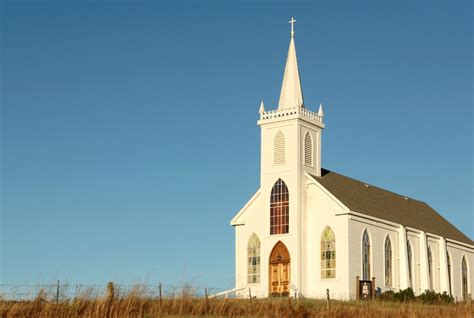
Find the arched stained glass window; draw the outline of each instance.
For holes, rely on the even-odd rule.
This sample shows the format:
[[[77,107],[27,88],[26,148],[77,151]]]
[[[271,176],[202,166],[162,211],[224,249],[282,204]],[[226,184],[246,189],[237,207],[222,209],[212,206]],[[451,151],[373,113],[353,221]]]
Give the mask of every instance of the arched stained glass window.
[[[412,275],[413,269],[413,263],[412,250],[411,246],[409,242],[407,242],[407,246],[408,262],[408,269],[409,283],[409,287],[412,288],[413,288],[413,273]]]
[[[330,227],[326,226],[321,236],[321,279],[333,278],[337,277],[336,276],[336,250],[335,237],[334,233]]]
[[[278,131],[275,136],[274,139],[274,145],[273,152],[274,150],[273,163],[275,165],[280,165],[285,163],[285,139],[284,134],[280,131]]]
[[[427,251],[428,253],[428,264],[429,282],[429,289],[432,290],[433,290],[434,285],[433,278],[433,262],[431,249],[429,246]]]
[[[462,291],[463,299],[466,300],[468,299],[468,269],[466,260],[465,256],[463,256],[461,265],[462,275]]]
[[[256,283],[260,283],[260,241],[257,235],[254,232],[250,237],[248,243],[248,284]]]
[[[363,234],[362,243],[362,276],[363,280],[370,280],[370,239],[368,234],[367,229],[366,229]]]
[[[310,166],[314,165],[313,164],[313,142],[312,137],[309,131],[305,134],[304,144],[304,148],[305,150],[304,155],[305,165]]]
[[[274,185],[271,192],[270,205],[270,234],[284,234],[289,232],[289,192],[287,187],[285,183],[282,179],[278,179]]]
[[[448,277],[449,289],[449,295],[452,295],[452,267],[451,258],[448,252],[446,252],[447,262]]]
[[[385,286],[391,287],[392,285],[392,251],[391,242],[389,237],[387,237],[385,241],[384,252],[385,250]]]

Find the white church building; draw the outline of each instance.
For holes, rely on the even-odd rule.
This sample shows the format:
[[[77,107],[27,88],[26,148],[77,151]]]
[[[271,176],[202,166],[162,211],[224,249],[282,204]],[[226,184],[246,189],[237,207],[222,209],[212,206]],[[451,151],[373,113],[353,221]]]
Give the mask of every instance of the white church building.
[[[259,297],[297,295],[309,298],[325,298],[327,288],[332,299],[351,299],[366,296],[367,292],[405,289],[411,286],[416,296],[427,290],[449,293],[458,301],[472,297],[474,256],[474,242],[424,202],[388,191],[367,183],[321,168],[322,134],[325,127],[323,109],[321,104],[317,113],[305,109],[297,61],[292,18],[290,42],[278,107],[274,110],[266,110],[262,101],[258,123],[261,129],[261,172],[259,189],[229,223],[235,227],[235,283],[242,296],[248,297],[249,289],[252,296]]]

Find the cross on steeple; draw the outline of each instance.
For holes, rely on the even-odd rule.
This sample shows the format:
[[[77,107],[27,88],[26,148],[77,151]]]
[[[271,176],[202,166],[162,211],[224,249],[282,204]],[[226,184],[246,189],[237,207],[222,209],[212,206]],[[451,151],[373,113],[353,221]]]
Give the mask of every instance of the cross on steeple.
[[[294,23],[297,21],[292,17],[290,21],[289,22],[291,25],[291,37],[295,36],[294,35]]]

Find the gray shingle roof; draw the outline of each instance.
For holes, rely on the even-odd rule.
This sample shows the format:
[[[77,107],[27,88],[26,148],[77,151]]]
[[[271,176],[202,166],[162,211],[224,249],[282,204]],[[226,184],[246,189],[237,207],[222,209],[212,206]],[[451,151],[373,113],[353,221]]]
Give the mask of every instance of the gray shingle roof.
[[[339,174],[333,172],[328,170],[322,169],[322,177],[313,176],[316,180],[352,211],[383,219],[406,226],[469,244],[473,244],[472,240],[460,231],[445,219],[426,203],[391,192]]]

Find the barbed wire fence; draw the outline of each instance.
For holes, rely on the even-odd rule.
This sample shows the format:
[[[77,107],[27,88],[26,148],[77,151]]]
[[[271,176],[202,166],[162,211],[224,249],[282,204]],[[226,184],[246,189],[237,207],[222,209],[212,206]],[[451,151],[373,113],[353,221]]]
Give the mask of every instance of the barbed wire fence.
[[[134,284],[119,284],[111,282],[107,284],[78,284],[62,283],[58,280],[56,283],[46,284],[0,284],[0,300],[23,301],[38,299],[52,303],[56,303],[67,302],[76,299],[87,299],[91,300],[110,297],[117,298],[124,298],[131,295],[143,298],[158,300],[162,300],[179,298],[206,298],[216,297],[233,298],[266,298],[270,296],[259,288],[254,289],[249,286],[238,289],[229,289],[209,286],[201,284],[193,284],[187,283],[177,284],[163,284],[159,282],[155,284],[146,283]],[[298,295],[298,291],[287,294],[291,298],[304,298],[324,300],[329,303],[330,299],[342,300],[355,299],[356,295],[339,294],[330,291],[326,288],[325,292],[315,293],[307,293]]]
[[[50,302],[60,302],[77,298],[94,299],[107,296],[111,291],[110,287],[115,297],[124,297],[133,293],[140,297],[149,298],[164,299],[178,297],[204,297],[222,292],[226,290],[225,288],[211,287],[204,285],[195,285],[186,283],[178,285],[166,284],[159,283],[155,284],[118,284],[111,282],[107,284],[76,284],[62,283],[58,280],[56,283],[48,284],[0,284],[0,300],[31,300],[39,297]]]

